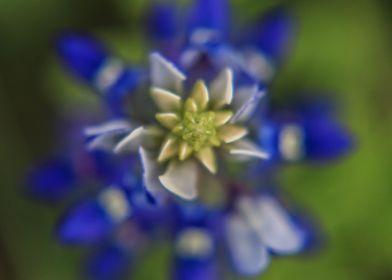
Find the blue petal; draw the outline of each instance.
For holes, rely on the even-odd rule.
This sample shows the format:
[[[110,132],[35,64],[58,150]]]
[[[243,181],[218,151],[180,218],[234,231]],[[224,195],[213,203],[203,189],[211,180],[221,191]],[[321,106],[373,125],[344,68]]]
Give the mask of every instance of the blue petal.
[[[50,201],[54,201],[59,200],[63,198],[73,189],[76,178],[75,179],[76,175],[70,161],[66,159],[62,158],[56,158],[46,162],[34,169],[31,173],[29,177],[28,188],[28,192],[35,197],[41,199]]]
[[[185,280],[183,279],[192,280],[215,280],[222,279],[219,277],[217,264],[215,263],[213,259],[204,260],[204,261],[188,259],[177,258],[174,264],[173,275],[173,279],[178,280]]]
[[[257,47],[264,53],[275,61],[278,62],[282,60],[285,57],[294,37],[295,29],[294,23],[292,18],[288,11],[280,8],[278,8],[271,11],[265,15],[262,19],[254,28],[254,30],[251,34],[251,39],[255,45]]]
[[[326,160],[336,158],[345,154],[351,150],[353,143],[351,136],[347,130],[335,119],[327,115],[323,116],[316,116],[313,118],[306,119],[304,126],[305,136],[305,148],[307,157],[314,160]]]
[[[62,219],[58,225],[57,232],[58,237],[62,242],[70,244],[90,244],[101,240],[105,238],[107,234],[111,231],[113,224],[109,216],[97,201],[85,201],[70,209],[70,210]]]
[[[150,34],[153,38],[162,39],[172,39],[176,34],[177,29],[176,20],[176,11],[174,6],[161,3],[153,5],[153,6],[149,12],[147,21],[149,36]]]
[[[129,258],[128,254],[124,250],[114,246],[110,246],[105,248],[94,255],[89,261],[87,265],[87,271],[89,279],[96,280],[107,280],[118,279],[125,273],[129,266]]]
[[[192,32],[198,29],[209,29],[215,31],[222,37],[228,36],[229,26],[229,4],[227,0],[196,0],[188,16],[188,22],[189,32],[193,33]]]
[[[65,64],[74,75],[84,80],[91,81],[94,79],[96,74],[108,56],[107,50],[98,42],[91,38],[76,34],[68,34],[60,38],[57,45],[58,52]]]

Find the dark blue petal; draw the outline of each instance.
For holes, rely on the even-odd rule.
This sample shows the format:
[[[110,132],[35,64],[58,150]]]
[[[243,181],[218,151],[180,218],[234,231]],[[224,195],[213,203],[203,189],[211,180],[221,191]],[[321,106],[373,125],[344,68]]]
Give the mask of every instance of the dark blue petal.
[[[76,178],[75,179],[76,175],[70,161],[66,159],[62,158],[57,158],[48,161],[39,166],[32,171],[29,177],[28,188],[28,192],[36,198],[51,201],[55,201],[63,198],[73,189]]]
[[[210,29],[217,32],[222,38],[228,35],[229,27],[229,4],[227,0],[196,0],[188,16],[188,23],[189,33],[201,28],[204,29]]]
[[[217,264],[215,263],[214,259],[202,260],[204,261],[190,259],[176,258],[173,271],[173,279],[178,280],[215,280],[222,279],[219,277]]]
[[[251,34],[251,39],[255,45],[257,47],[264,53],[275,61],[278,62],[282,60],[286,55],[290,47],[294,37],[295,29],[294,23],[290,13],[286,10],[278,8],[271,11],[264,16],[259,23],[255,25],[254,30]]]
[[[87,265],[87,271],[89,279],[96,280],[108,280],[119,279],[125,272],[129,266],[129,258],[128,254],[124,250],[114,246],[110,246],[105,248],[94,255],[89,261]]]
[[[152,38],[161,39],[172,39],[176,34],[176,19],[177,17],[175,8],[174,6],[161,3],[153,5],[149,12],[147,20],[148,33]]]
[[[107,50],[97,41],[91,38],[76,34],[68,34],[62,37],[61,37],[57,44],[58,53],[65,64],[74,75],[84,80],[91,81],[94,79],[96,74],[108,56]]]
[[[316,160],[326,160],[335,158],[343,155],[350,151],[353,145],[351,136],[347,130],[335,119],[330,116],[327,115],[323,116],[316,116],[313,118],[309,118],[304,122],[305,142],[306,156],[311,159]]]
[[[101,205],[96,201],[84,201],[74,207],[63,217],[58,226],[57,231],[58,238],[63,242],[69,244],[90,244],[104,239],[111,230],[113,226],[113,224],[110,218]]]

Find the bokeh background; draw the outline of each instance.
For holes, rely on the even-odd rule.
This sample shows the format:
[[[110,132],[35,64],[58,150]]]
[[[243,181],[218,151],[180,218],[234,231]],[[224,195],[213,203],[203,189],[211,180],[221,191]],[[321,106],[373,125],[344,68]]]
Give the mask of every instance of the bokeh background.
[[[356,138],[356,147],[353,154],[336,162],[316,166],[302,165],[285,169],[280,178],[285,191],[320,221],[327,238],[325,246],[319,253],[308,256],[275,259],[267,272],[258,278],[268,280],[281,279],[392,280],[392,52],[392,2],[371,0],[356,1],[342,0],[317,1],[316,0],[288,1],[298,19],[299,33],[292,55],[272,86],[273,98],[278,101],[294,98],[301,90],[322,90],[340,101],[341,120],[349,126]],[[144,11],[149,2],[144,0],[11,0],[0,0],[0,280],[61,280],[80,279],[81,260],[85,254],[83,250],[62,247],[53,239],[53,227],[63,207],[48,206],[29,199],[23,192],[26,170],[55,149],[54,138],[56,125],[65,110],[76,104],[94,102],[94,97],[88,89],[72,81],[60,67],[55,55],[53,41],[64,29],[91,32],[101,38],[122,56],[133,62],[139,62],[145,52],[146,35],[143,30]],[[169,246],[162,246],[146,252],[143,261],[133,268],[133,279],[165,279],[170,268]],[[267,9],[285,1],[234,0],[232,5],[239,21],[255,17]]]

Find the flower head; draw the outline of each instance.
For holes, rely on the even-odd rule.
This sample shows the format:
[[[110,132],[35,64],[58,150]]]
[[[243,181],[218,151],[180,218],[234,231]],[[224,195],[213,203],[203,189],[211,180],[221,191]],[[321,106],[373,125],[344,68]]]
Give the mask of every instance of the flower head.
[[[263,272],[274,254],[289,255],[305,250],[312,232],[282,206],[276,197],[261,192],[276,174],[264,166],[279,165],[285,161],[295,162],[303,158],[320,159],[339,155],[349,149],[349,137],[331,114],[312,110],[291,111],[291,118],[281,121],[269,107],[265,97],[268,85],[288,52],[294,29],[291,18],[286,11],[276,9],[243,34],[237,34],[238,41],[235,45],[228,41],[229,36],[228,3],[224,0],[209,1],[196,0],[184,21],[185,34],[177,34],[174,8],[169,5],[160,5],[153,9],[148,25],[156,51],[149,55],[149,66],[130,66],[93,39],[78,35],[67,35],[60,40],[59,49],[62,59],[74,75],[91,86],[109,108],[109,114],[103,113],[83,129],[84,142],[71,140],[72,155],[45,165],[32,173],[32,192],[38,197],[58,200],[72,194],[75,185],[88,185],[92,183],[97,187],[67,211],[58,225],[57,236],[65,244],[101,245],[104,249],[95,256],[89,264],[95,279],[113,278],[128,265],[130,255],[135,256],[162,227],[172,241],[175,267],[174,279],[219,279],[218,259],[221,247],[227,248],[233,268],[241,274],[252,275]],[[96,119],[102,120],[102,116],[110,116],[98,124]]]
[[[224,69],[207,86],[205,81],[197,80],[188,93],[184,85],[186,77],[177,67],[155,52],[150,58],[151,85],[150,93],[158,109],[155,117],[157,124],[149,124],[135,128],[130,132],[115,145],[114,150],[119,153],[126,151],[135,151],[139,149],[148,179],[145,180],[146,187],[153,182],[161,185],[173,193],[185,199],[196,199],[200,173],[199,166],[203,166],[212,174],[217,173],[217,153],[230,155],[236,157],[249,158],[253,157],[265,159],[269,156],[249,140],[245,140],[248,130],[243,123],[251,115],[251,111],[255,104],[263,93],[256,87],[241,90],[235,93],[232,70],[228,68]],[[105,130],[101,137],[115,133],[119,128],[111,126],[110,131]],[[233,105],[233,98],[235,94],[244,99]],[[165,168],[163,174],[152,175],[156,169]]]

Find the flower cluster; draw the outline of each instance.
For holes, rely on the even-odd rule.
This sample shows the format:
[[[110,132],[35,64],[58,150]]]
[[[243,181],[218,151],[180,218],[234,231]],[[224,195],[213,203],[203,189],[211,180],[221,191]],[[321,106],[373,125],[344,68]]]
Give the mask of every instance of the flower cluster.
[[[99,123],[81,119],[71,126],[72,132],[62,131],[62,136],[71,134],[63,155],[47,162],[32,172],[29,191],[36,197],[47,200],[58,200],[78,197],[79,201],[61,219],[57,228],[57,237],[65,244],[93,246],[96,252],[88,264],[89,275],[95,279],[114,279],[123,273],[133,262],[138,260],[143,249],[169,237],[173,246],[173,279],[222,279],[219,275],[226,262],[219,257],[225,251],[234,270],[243,275],[255,275],[265,270],[272,256],[293,254],[308,249],[314,239],[312,227],[295,212],[287,210],[273,180],[278,166],[309,160],[324,160],[339,157],[351,148],[350,136],[338,121],[330,107],[320,102],[300,102],[291,108],[272,110],[268,105],[268,87],[288,53],[294,34],[294,23],[288,12],[280,8],[272,10],[253,26],[243,29],[248,31],[236,35],[229,26],[229,7],[225,0],[196,0],[183,18],[176,14],[176,7],[164,4],[154,5],[149,12],[147,28],[155,50],[148,56],[148,67],[128,65],[93,38],[76,34],[67,34],[60,39],[58,48],[61,59],[74,76],[97,92],[111,112],[101,114],[108,119]],[[236,44],[231,44],[229,39],[234,37]]]

